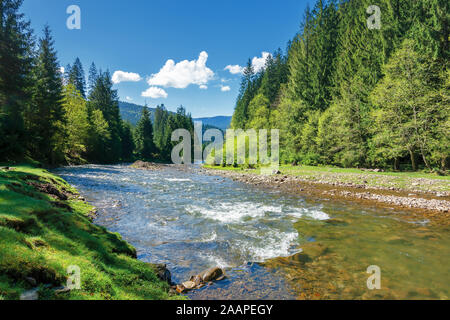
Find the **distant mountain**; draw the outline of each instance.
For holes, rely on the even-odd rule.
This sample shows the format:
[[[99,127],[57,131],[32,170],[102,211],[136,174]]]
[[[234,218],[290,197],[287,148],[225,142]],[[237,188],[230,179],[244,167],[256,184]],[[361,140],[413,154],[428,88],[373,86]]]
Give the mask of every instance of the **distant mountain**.
[[[214,116],[216,117],[196,118],[192,120],[196,121],[200,121],[202,122],[204,126],[209,126],[218,128],[222,130],[225,130],[229,128],[231,123],[231,116]]]
[[[137,124],[141,116],[141,113],[143,106],[127,102],[119,101],[119,106],[120,112],[122,119],[129,122],[133,125]],[[217,117],[194,118],[193,120],[202,122],[204,127],[214,128],[218,128],[222,130],[225,130],[229,128],[231,121],[231,116],[215,116]],[[152,121],[154,120],[154,114],[155,108],[149,108]]]
[[[141,114],[143,106],[131,103],[120,101],[119,100],[119,104],[120,114],[123,120],[130,122],[131,124],[135,126],[138,122],[141,116]],[[153,122],[154,119],[154,114],[155,108],[149,108],[150,110],[150,115]]]

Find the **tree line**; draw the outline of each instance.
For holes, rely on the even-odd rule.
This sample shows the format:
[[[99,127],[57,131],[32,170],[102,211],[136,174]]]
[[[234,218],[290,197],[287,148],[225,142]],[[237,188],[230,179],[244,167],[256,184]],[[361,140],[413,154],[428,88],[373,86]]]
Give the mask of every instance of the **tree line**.
[[[294,163],[316,165],[333,165],[345,167],[370,167],[417,170],[422,167],[432,170],[445,170],[448,166],[450,150],[449,136],[450,128],[449,116],[450,112],[449,29],[449,15],[448,0],[381,0],[376,2],[381,10],[381,29],[368,29],[366,9],[373,3],[369,0],[318,0],[313,8],[307,8],[299,31],[289,43],[284,53],[280,49],[267,59],[265,69],[255,74],[250,59],[243,73],[241,87],[232,121],[232,127],[247,129],[273,128],[280,129],[281,160],[286,163]]]
[[[19,11],[23,0],[1,0],[0,8],[0,161],[17,161],[32,159],[49,165],[90,163],[112,163],[137,159],[148,160],[159,159],[164,161],[169,160],[172,147],[171,132],[176,129],[183,128],[193,131],[192,119],[183,106],[178,109],[176,114],[169,113],[164,106],[157,106],[154,125],[147,107],[143,107],[141,119],[135,128],[121,119],[118,101],[118,92],[114,89],[109,71],[98,70],[93,62],[90,66],[86,84],[86,77],[81,61],[77,57],[73,65],[67,65],[63,71],[59,64],[52,35],[48,25],[44,28],[42,37],[36,41],[29,23]]]

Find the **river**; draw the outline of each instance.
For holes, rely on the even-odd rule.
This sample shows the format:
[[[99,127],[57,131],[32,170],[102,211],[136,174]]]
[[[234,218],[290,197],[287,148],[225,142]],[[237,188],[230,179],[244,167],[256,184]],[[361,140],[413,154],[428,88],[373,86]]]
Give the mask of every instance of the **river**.
[[[180,283],[210,267],[219,266],[226,270],[227,279],[187,294],[192,299],[427,299],[448,299],[450,288],[449,262],[450,234],[448,227],[429,226],[427,221],[419,218],[415,221],[405,220],[394,210],[364,207],[329,201],[309,200],[299,196],[284,194],[274,190],[265,190],[220,177],[197,174],[196,167],[183,169],[168,166],[154,171],[135,169],[122,165],[87,165],[61,168],[54,171],[79,190],[88,201],[98,208],[98,215],[94,222],[120,234],[137,249],[139,259],[147,262],[167,264],[175,282]],[[367,268],[373,264],[381,269],[381,290],[369,290],[367,286]]]

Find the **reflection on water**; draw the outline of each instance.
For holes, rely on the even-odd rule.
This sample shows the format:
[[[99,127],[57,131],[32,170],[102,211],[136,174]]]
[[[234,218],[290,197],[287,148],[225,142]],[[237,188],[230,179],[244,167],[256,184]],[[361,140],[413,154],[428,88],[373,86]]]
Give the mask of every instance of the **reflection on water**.
[[[380,209],[365,209],[330,203],[310,203],[299,197],[260,190],[231,180],[210,176],[197,175],[194,170],[181,170],[170,167],[157,171],[146,171],[120,166],[89,166],[61,168],[56,172],[77,188],[91,203],[99,208],[99,215],[95,222],[119,233],[137,248],[139,258],[147,262],[166,263],[172,272],[174,281],[181,282],[209,267],[216,266],[227,268],[228,280],[191,293],[189,297],[197,299],[226,298],[233,299],[358,298],[447,298],[450,284],[448,269],[449,230],[435,228],[431,230],[425,225],[409,223],[396,218],[395,213],[387,213]],[[368,265],[379,265],[382,271],[382,290],[368,291],[366,285]],[[264,267],[249,262],[263,263]]]

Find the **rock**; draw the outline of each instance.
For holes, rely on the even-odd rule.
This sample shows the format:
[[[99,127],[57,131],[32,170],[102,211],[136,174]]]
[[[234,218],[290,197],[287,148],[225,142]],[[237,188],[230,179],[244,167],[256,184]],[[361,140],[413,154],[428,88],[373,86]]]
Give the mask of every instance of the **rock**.
[[[20,299],[21,300],[38,300],[39,298],[39,292],[38,294],[39,288],[34,288],[34,289],[27,291],[21,294]]]
[[[67,293],[71,291],[72,290],[68,287],[62,286],[63,287],[58,287],[54,289],[54,293],[57,295]]]
[[[272,173],[273,175],[277,175],[281,174],[281,171],[279,170],[273,170]]]
[[[191,277],[191,281],[193,281],[197,287],[202,284],[203,284],[203,280],[201,276],[200,275],[196,275],[196,276]]]
[[[205,282],[209,282],[215,280],[223,275],[224,273],[222,269],[218,267],[214,267],[201,273],[202,280]]]
[[[171,274],[169,270],[167,269],[167,265],[165,264],[152,264],[153,267],[156,273],[157,277],[161,280],[166,282],[170,285],[172,285]]]
[[[195,288],[196,287],[196,283],[192,281],[187,281],[183,283],[182,282],[182,286],[187,290],[191,290]]]
[[[220,276],[216,279],[216,281],[220,281],[226,278],[226,276],[224,275]]]
[[[26,277],[25,279],[28,283],[34,287],[37,285],[37,282],[35,278],[31,277]]]
[[[182,285],[177,285],[176,287],[176,291],[181,294],[181,293],[185,292],[186,288]]]

